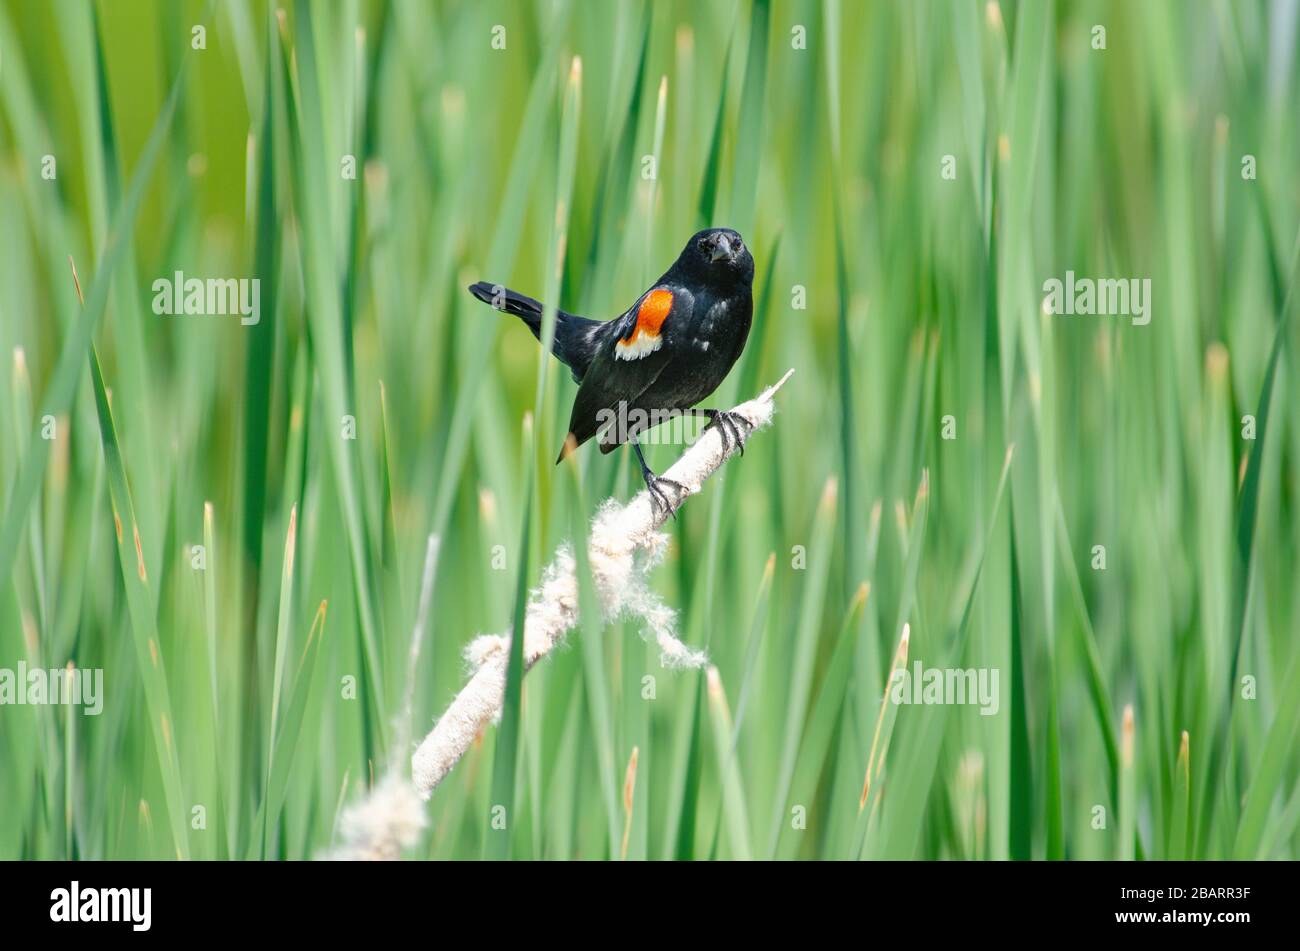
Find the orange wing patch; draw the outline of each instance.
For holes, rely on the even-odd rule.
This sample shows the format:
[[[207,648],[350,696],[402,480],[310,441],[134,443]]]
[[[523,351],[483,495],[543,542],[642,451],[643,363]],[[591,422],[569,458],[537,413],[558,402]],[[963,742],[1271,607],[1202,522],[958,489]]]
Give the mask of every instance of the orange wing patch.
[[[615,342],[615,359],[635,360],[659,349],[662,344],[661,329],[672,308],[674,299],[671,291],[664,289],[654,289],[644,297],[637,311],[636,320],[629,334]]]

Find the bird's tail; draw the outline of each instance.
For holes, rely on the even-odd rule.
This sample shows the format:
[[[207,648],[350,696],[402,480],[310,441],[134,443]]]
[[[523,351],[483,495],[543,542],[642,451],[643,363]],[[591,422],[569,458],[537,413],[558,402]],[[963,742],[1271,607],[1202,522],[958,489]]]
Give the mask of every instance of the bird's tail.
[[[581,381],[595,352],[595,342],[592,338],[592,332],[601,322],[588,319],[557,309],[555,335],[552,351],[557,358],[571,368],[575,381]],[[469,287],[470,294],[499,311],[519,316],[537,339],[541,341],[543,306],[541,302],[498,284],[478,282]]]

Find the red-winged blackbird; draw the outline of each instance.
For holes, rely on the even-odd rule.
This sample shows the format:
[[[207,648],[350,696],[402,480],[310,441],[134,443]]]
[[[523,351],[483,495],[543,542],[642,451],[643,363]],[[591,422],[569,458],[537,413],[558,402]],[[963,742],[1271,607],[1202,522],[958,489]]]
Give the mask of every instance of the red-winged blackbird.
[[[678,412],[707,417],[727,441],[740,445],[737,426],[749,426],[745,420],[726,411],[691,408],[712,393],[726,376],[744,348],[751,324],[754,262],[739,233],[721,227],[694,234],[672,266],[624,313],[610,321],[594,321],[557,309],[553,354],[570,368],[579,388],[572,411],[568,435],[557,462],[596,434],[602,454],[627,441],[632,444],[653,502],[669,507],[659,484],[667,482],[650,471],[636,438],[639,433]],[[475,297],[501,311],[518,315],[540,341],[543,304],[500,285],[480,282],[468,288]]]

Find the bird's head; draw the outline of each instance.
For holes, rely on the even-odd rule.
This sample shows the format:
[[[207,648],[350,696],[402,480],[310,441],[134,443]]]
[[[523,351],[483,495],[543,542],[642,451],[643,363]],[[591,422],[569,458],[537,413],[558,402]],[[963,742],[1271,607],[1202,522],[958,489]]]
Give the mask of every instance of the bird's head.
[[[689,240],[678,259],[677,267],[685,276],[711,284],[735,285],[752,283],[754,271],[754,261],[740,234],[735,230],[727,228],[713,228],[698,232]]]

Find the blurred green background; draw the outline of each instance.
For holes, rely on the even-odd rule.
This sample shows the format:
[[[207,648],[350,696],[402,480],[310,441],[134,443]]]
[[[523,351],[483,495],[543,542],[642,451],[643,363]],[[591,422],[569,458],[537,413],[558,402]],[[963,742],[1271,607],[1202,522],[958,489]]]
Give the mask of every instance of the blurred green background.
[[[628,307],[699,226],[735,226],[754,250],[757,315],[746,355],[711,404],[737,403],[793,367],[775,422],[683,508],[652,584],[717,671],[666,672],[631,620],[580,632],[525,679],[515,770],[496,768],[492,728],[435,793],[409,857],[954,858],[1297,857],[1300,853],[1300,613],[1295,344],[1300,152],[1296,3],[697,0],[693,2],[109,2],[0,3],[0,456],[0,667],[103,668],[105,708],[98,718],[58,706],[0,706],[0,858],[314,857],[336,843],[339,813],[408,754],[465,680],[460,651],[476,633],[507,630],[517,597],[602,498],[640,490],[629,454],[582,453],[577,473],[552,467],[575,388],[520,324],[470,299],[464,285],[485,278],[602,319]],[[1000,671],[998,715],[970,706],[881,706],[882,691],[904,623],[910,623],[909,663]],[[152,282],[180,270],[188,277],[258,278],[262,320],[154,314]],[[1077,276],[1151,279],[1151,320],[1043,314],[1043,282]],[[440,538],[428,636],[413,672],[406,662],[428,535]],[[514,804],[505,831],[491,828],[493,773]],[[872,795],[858,807],[875,737]],[[660,471],[678,451],[665,445],[648,456]]]

